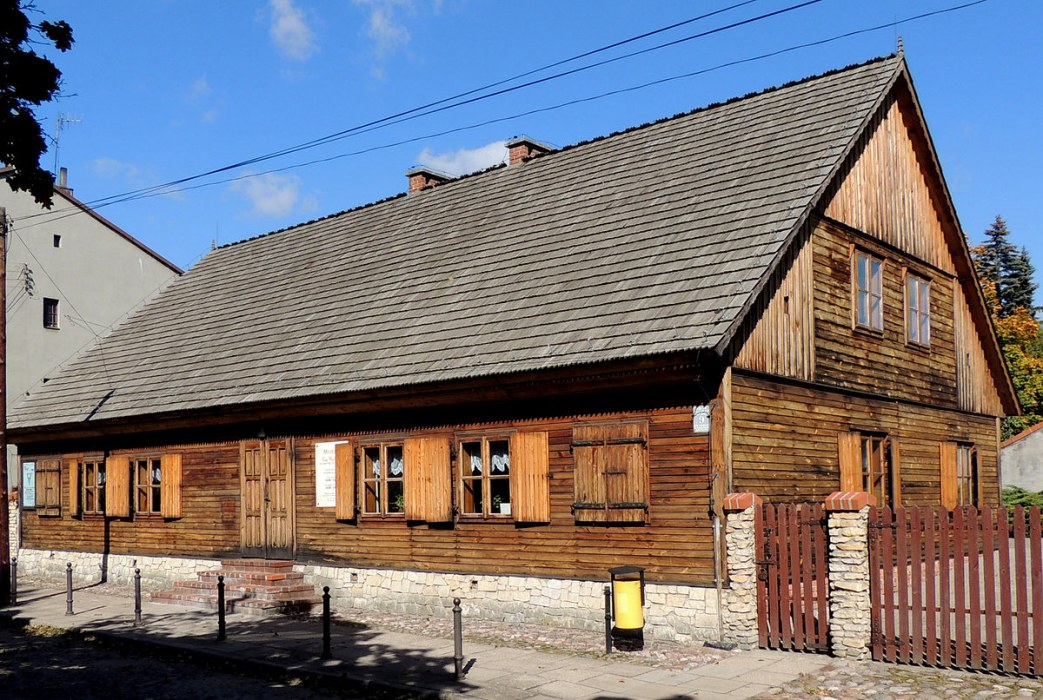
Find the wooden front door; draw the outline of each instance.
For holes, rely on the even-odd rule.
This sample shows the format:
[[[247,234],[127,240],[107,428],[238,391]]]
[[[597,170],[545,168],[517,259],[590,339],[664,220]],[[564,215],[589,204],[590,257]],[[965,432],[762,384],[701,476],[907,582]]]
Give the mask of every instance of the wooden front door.
[[[294,546],[294,489],[292,441],[288,439],[248,440],[241,444],[241,548],[244,556],[292,559]]]

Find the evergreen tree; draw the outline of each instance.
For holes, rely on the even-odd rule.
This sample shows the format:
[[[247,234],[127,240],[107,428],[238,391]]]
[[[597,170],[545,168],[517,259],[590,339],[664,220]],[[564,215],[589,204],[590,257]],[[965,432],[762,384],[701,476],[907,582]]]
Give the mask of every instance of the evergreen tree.
[[[1037,309],[1034,302],[1034,294],[1038,285],[1033,282],[1035,271],[1029,257],[1027,249],[1023,247],[1011,257],[1008,269],[1004,277],[1006,311],[1008,315],[1020,307],[1034,314]]]
[[[1033,281],[1034,269],[1026,249],[1019,249],[1008,241],[1010,232],[1001,216],[998,216],[986,232],[986,242],[972,250],[972,256],[993,321],[999,343],[1022,409],[1022,415],[1004,419],[1001,437],[1006,438],[1043,421],[1043,330],[1034,316],[1035,309],[1034,294],[1037,286]]]

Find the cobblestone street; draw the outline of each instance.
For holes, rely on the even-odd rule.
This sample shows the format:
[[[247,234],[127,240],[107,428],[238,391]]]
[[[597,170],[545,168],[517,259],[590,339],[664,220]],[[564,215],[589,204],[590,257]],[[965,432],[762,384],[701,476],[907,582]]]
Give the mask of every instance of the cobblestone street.
[[[799,679],[760,696],[780,700],[797,700],[808,698],[847,700],[897,700],[907,698],[926,700],[986,698],[1043,698],[1043,683],[1038,679],[926,668],[871,662],[860,663],[836,660],[829,666],[816,673],[802,675]]]

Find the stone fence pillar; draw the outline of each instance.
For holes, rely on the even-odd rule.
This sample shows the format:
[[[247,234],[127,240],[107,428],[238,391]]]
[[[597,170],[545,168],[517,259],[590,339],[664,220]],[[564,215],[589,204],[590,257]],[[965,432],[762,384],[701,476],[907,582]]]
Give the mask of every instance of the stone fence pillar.
[[[831,652],[836,658],[865,659],[870,655],[871,635],[870,579],[868,536],[868,508],[876,504],[873,496],[865,492],[835,492],[825,499],[825,509],[828,513],[829,552],[828,557],[830,623]]]
[[[722,623],[722,641],[734,643],[741,649],[755,649],[758,643],[757,600],[757,578],[755,540],[755,513],[762,500],[753,493],[731,493],[724,500],[723,507],[727,515],[725,538],[729,579],[729,585],[723,596]]]

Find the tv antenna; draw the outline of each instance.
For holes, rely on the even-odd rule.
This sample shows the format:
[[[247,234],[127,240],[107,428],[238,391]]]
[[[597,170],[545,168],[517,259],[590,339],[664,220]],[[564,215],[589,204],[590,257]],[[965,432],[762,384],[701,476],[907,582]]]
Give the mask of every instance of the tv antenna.
[[[61,133],[67,124],[77,123],[81,123],[82,119],[73,118],[63,112],[59,114],[56,122],[55,137],[54,142],[55,146],[54,161],[54,173],[58,172],[60,137]]]

